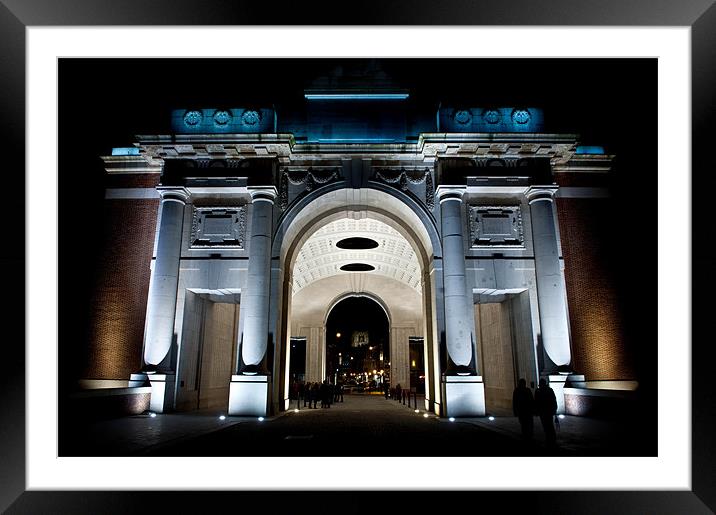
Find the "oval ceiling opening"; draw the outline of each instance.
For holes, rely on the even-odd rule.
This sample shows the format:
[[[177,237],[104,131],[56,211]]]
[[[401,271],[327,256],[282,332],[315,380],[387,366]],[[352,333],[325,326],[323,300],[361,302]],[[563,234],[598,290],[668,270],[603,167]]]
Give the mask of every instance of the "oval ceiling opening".
[[[345,238],[341,240],[336,243],[336,247],[342,249],[357,250],[361,250],[377,248],[379,245],[379,243],[373,239],[361,237],[351,237],[349,238]]]
[[[364,272],[371,271],[375,270],[375,267],[369,264],[363,263],[350,263],[340,267],[341,271],[358,272]]]

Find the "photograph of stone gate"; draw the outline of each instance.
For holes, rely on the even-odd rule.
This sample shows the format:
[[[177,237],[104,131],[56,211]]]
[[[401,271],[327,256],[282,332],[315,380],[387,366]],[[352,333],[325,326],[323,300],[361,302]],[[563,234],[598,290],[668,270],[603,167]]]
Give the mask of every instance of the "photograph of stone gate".
[[[103,195],[95,278],[88,301],[86,343],[68,381],[67,397],[76,403],[122,414],[186,412],[216,407],[230,416],[272,417],[290,409],[292,370],[300,370],[301,381],[339,383],[344,359],[329,344],[337,338],[326,329],[333,310],[348,299],[362,298],[378,304],[387,321],[386,343],[364,379],[420,391],[422,410],[447,418],[511,415],[513,392],[520,378],[533,390],[543,378],[556,393],[559,415],[590,416],[627,411],[639,400],[641,347],[630,340],[620,299],[621,278],[608,251],[614,228],[614,163],[620,158],[609,150],[610,141],[584,141],[578,133],[555,129],[550,119],[554,97],[541,104],[528,94],[504,99],[443,95],[451,86],[432,79],[425,94],[418,83],[406,85],[390,74],[391,60],[346,60],[308,67],[305,76],[281,79],[293,97],[259,100],[237,97],[230,103],[186,103],[155,113],[162,132],[139,133],[131,144],[111,141],[101,157]],[[268,64],[240,61],[241,70]],[[567,110],[578,128],[581,112]],[[292,341],[304,346],[301,354],[292,353]]]

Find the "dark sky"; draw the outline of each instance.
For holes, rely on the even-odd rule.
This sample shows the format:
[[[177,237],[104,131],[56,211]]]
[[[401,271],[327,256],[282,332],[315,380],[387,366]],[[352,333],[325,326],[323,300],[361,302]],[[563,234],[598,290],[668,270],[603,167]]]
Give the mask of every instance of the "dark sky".
[[[622,287],[622,309],[630,315],[627,330],[646,347],[656,344],[656,312],[657,148],[657,60],[651,59],[404,59],[367,63],[354,60],[304,59],[61,59],[59,66],[59,212],[60,338],[81,338],[95,254],[90,235],[101,227],[103,172],[99,155],[109,154],[112,147],[132,145],[134,134],[168,133],[171,109],[193,107],[240,107],[252,104],[275,104],[279,112],[301,101],[304,87],[316,86],[315,79],[340,68],[349,76],[356,69],[369,69],[364,77],[381,76],[381,81],[410,90],[412,107],[434,114],[439,104],[462,103],[475,107],[524,105],[544,108],[546,130],[580,133],[583,144],[602,145],[617,157],[612,183],[615,200],[608,214],[615,230],[608,254]],[[82,230],[77,230],[77,220],[82,220]],[[645,368],[655,364],[643,361]]]

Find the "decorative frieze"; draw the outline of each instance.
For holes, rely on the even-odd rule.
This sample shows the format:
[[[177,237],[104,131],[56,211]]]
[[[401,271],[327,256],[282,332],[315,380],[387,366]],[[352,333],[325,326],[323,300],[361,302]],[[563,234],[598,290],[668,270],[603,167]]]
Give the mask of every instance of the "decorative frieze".
[[[520,206],[485,206],[469,205],[471,247],[518,246],[524,246],[524,236]]]
[[[279,196],[279,205],[282,211],[288,207],[289,199],[289,184],[296,186],[304,185],[304,192],[311,192],[315,188],[332,182],[340,177],[340,173],[338,168],[322,169],[315,169],[311,167],[305,169],[286,169],[282,171]]]
[[[236,207],[194,207],[190,244],[190,248],[244,248],[244,244],[246,228],[246,206]]]
[[[400,169],[377,169],[375,172],[375,177],[378,181],[393,185],[397,185],[402,191],[407,191],[410,184],[416,185],[425,184],[425,204],[431,211],[434,206],[434,188],[432,175],[430,169],[426,168],[421,170],[409,170],[402,168]]]

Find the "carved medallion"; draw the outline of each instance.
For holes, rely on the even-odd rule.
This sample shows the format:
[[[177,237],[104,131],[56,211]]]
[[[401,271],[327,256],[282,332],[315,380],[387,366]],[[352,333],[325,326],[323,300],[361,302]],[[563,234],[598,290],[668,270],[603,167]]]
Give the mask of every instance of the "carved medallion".
[[[484,111],[482,116],[486,123],[493,125],[499,123],[501,119],[501,115],[499,111],[493,109],[489,109]]]
[[[467,110],[457,110],[454,115],[455,122],[461,125],[468,125],[472,120],[472,114]]]
[[[231,120],[231,115],[228,111],[222,110],[217,110],[213,116],[214,124],[218,127],[224,127],[228,125]]]
[[[514,123],[521,125],[527,124],[531,120],[531,116],[528,110],[524,109],[515,109],[512,113],[512,119]]]
[[[252,110],[246,110],[242,115],[241,119],[241,123],[245,126],[251,127],[257,125],[260,121],[261,117],[258,111]]]
[[[201,112],[196,110],[190,110],[185,113],[184,118],[184,124],[188,127],[194,127],[198,126],[201,122],[203,117]]]

